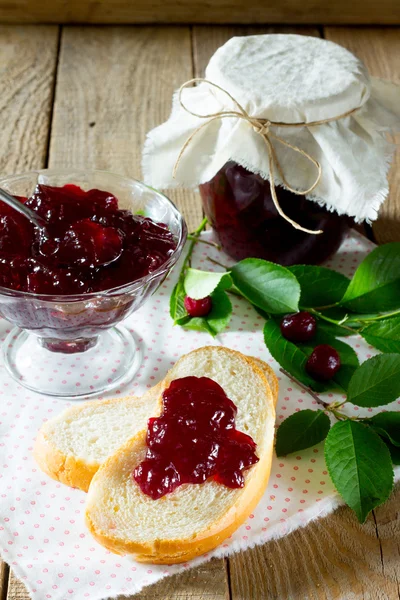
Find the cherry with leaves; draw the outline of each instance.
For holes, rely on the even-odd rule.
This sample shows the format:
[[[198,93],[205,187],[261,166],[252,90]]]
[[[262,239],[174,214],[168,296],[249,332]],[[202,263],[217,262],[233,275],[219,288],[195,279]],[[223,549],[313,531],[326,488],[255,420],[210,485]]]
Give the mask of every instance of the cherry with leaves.
[[[309,393],[320,404],[320,409],[296,412],[282,422],[277,431],[276,451],[278,456],[305,449],[325,440],[325,459],[332,480],[344,500],[356,513],[362,523],[370,511],[388,498],[393,486],[393,464],[400,464],[400,413],[393,411],[381,413],[368,418],[349,417],[344,409],[346,402],[362,407],[372,408],[389,404],[400,397],[400,242],[376,248],[358,267],[351,281],[343,275],[328,268],[310,265],[297,265],[287,268],[259,259],[245,259],[229,267],[213,259],[208,259],[223,270],[217,273],[192,269],[189,259],[206,221],[192,236],[188,255],[171,299],[171,315],[176,323],[190,329],[206,330],[214,335],[225,327],[229,321],[231,308],[227,294],[232,294],[248,301],[265,320],[264,341],[270,353],[286,375]],[[353,348],[339,338],[358,334],[383,353],[360,364]],[[191,317],[184,306],[185,294],[198,300],[211,296],[214,300],[211,314],[201,318]],[[333,365],[324,378],[309,366],[322,350],[327,363]],[[343,401],[326,403],[319,394],[336,389],[347,395]],[[212,312],[220,310],[217,326],[212,330]],[[304,321],[310,329],[295,327]]]

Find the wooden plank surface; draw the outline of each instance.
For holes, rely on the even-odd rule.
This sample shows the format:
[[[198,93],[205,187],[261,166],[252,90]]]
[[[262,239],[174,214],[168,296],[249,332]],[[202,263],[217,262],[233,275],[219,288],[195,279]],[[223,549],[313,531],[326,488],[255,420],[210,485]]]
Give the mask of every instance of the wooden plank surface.
[[[13,26],[0,26],[0,139],[1,143],[0,170],[1,175],[20,172],[36,167],[44,167],[46,164],[55,75],[57,61],[59,30],[54,26]],[[0,600],[5,600],[8,587],[8,567],[0,562]]]
[[[382,0],[378,3],[373,0],[336,0],[336,2],[308,0],[248,0],[245,4],[240,0],[141,0],[56,0],[46,0],[0,0],[0,21],[10,23],[23,22],[100,23],[116,24],[151,23],[237,23],[241,24],[262,23],[279,23],[306,24],[310,23],[355,24],[400,24],[400,5],[398,0]]]
[[[117,27],[66,27],[62,34],[49,159],[49,167],[82,166],[107,170],[141,179],[141,152],[147,131],[165,120],[170,113],[172,93],[183,81],[192,77],[191,43],[189,28]],[[184,213],[190,230],[201,220],[201,208],[198,194],[180,190],[167,193]]]
[[[400,30],[396,28],[362,28],[358,29],[348,28],[333,28],[329,27],[324,29],[326,38],[345,46],[363,60],[372,75],[391,80],[400,83]],[[391,139],[398,146],[389,178],[390,190],[389,196],[381,209],[378,220],[373,225],[373,232],[377,243],[385,243],[400,240],[400,133]]]
[[[7,565],[0,560],[0,600],[6,600],[8,583],[9,574],[9,570],[8,565]]]
[[[0,174],[16,173],[45,165],[47,153],[49,126],[53,95],[53,87],[57,56],[58,36],[58,28],[54,26],[22,26],[18,27],[0,26],[0,103],[1,143]]]

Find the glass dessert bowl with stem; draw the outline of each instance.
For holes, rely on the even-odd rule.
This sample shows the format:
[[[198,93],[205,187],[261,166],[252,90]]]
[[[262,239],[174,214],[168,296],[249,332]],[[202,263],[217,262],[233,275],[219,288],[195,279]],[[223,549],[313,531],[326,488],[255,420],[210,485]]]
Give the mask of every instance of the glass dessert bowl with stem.
[[[11,375],[22,385],[36,392],[60,397],[76,399],[107,392],[132,377],[141,364],[140,345],[136,336],[121,325],[121,321],[140,308],[155,291],[177,261],[185,244],[187,229],[182,216],[170,200],[160,193],[136,180],[106,172],[75,169],[48,169],[0,178],[0,187],[19,199],[49,222],[47,239],[42,239],[31,223],[0,202],[0,315],[15,326],[6,339],[3,348],[4,364]]]

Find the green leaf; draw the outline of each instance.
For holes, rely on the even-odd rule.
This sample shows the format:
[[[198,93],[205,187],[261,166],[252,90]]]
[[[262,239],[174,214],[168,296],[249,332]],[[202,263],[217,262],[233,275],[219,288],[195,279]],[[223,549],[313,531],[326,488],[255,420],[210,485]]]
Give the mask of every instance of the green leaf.
[[[273,357],[282,367],[296,378],[307,386],[318,392],[322,392],[337,388],[346,391],[350,380],[357,368],[359,363],[356,353],[349,345],[339,340],[322,330],[318,329],[316,334],[312,341],[305,343],[294,344],[283,337],[280,330],[279,320],[275,318],[271,318],[266,323],[264,327],[264,339],[267,347]],[[337,350],[340,356],[341,362],[341,366],[338,372],[334,375],[333,379],[327,382],[321,382],[317,381],[307,374],[305,367],[308,358],[316,346],[321,344],[329,344]]]
[[[308,387],[320,391],[321,387],[320,384],[307,374],[305,370],[305,365],[308,357],[293,343],[287,340],[282,336],[279,325],[274,319],[270,319],[265,323],[264,330],[264,339],[267,347],[273,357],[283,368]]]
[[[400,395],[400,355],[396,354],[381,354],[365,361],[354,373],[349,383],[347,397],[347,401],[362,407],[375,407],[385,405],[390,403],[397,399]]]
[[[300,307],[321,307],[337,303],[342,299],[350,282],[348,278],[341,274],[328,268],[311,265],[295,265],[288,268],[296,277],[299,282],[301,287]]]
[[[330,428],[330,421],[328,416],[321,410],[314,411],[307,409],[293,414],[283,421],[279,427],[277,432],[276,445],[276,452],[277,456],[281,456],[308,448],[324,440],[326,437]]]
[[[400,447],[400,412],[391,411],[393,412],[382,412],[371,417],[363,420],[363,422],[373,427],[374,430],[382,437],[386,438],[395,446]]]
[[[246,298],[253,304],[270,314],[280,314],[298,312],[298,303],[300,296],[300,286],[295,276],[286,268],[264,260],[250,258],[241,261],[234,265],[231,271],[232,279],[235,285]]]
[[[201,299],[211,295],[214,290],[218,287],[219,290],[227,289],[233,284],[229,273],[223,272],[219,273],[202,271],[197,269],[189,268],[184,281],[184,288],[186,293],[190,298],[197,299]]]
[[[214,336],[223,331],[229,323],[232,313],[232,305],[226,293],[218,289],[217,289],[211,294],[212,302],[212,308],[208,316],[191,318],[186,322],[184,323],[184,327],[188,329],[203,331],[206,331]]]
[[[394,353],[400,353],[400,316],[381,320],[375,322],[363,329],[360,333],[367,342],[374,347],[383,352]]]
[[[382,312],[395,309],[400,307],[400,243],[390,243],[378,247],[369,254],[358,267],[341,303],[355,312],[365,313],[374,312]]]
[[[400,448],[390,443],[387,439],[383,439],[383,440],[387,447],[390,453],[392,462],[395,465],[400,465]]]
[[[381,439],[372,429],[361,423],[350,420],[346,420],[337,423],[330,429],[325,442],[325,459],[330,476],[337,490],[346,502],[355,512],[359,521],[363,523],[370,511],[387,500],[393,488],[393,472],[392,461],[389,450]]]
[[[178,282],[173,289],[170,299],[170,317],[174,320],[174,324],[182,324],[190,319],[184,305],[185,293],[182,282],[178,280]]]
[[[353,335],[357,333],[357,331],[352,332],[345,328],[337,324],[332,324],[317,317],[318,321],[318,329],[325,332],[330,335],[334,337],[338,336],[339,337],[347,337]]]

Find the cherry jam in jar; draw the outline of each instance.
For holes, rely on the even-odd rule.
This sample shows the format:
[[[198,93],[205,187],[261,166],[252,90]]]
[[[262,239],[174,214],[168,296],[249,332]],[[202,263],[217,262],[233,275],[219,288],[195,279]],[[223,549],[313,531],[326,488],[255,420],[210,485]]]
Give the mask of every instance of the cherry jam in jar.
[[[277,188],[277,195],[282,209],[286,215],[307,229],[324,230],[320,235],[309,234],[296,229],[278,214],[272,199],[269,182],[234,162],[230,161],[208,182],[199,186],[205,213],[216,233],[223,250],[235,260],[240,260],[250,257],[261,258],[286,266],[294,264],[320,264],[337,251],[352,224],[352,219],[346,216],[340,216],[299,195],[294,194],[281,187]]]
[[[133,477],[143,493],[155,500],[173,491],[182,484],[200,484],[211,479],[230,488],[243,488],[245,481],[243,472],[260,460],[255,454],[256,444],[250,436],[236,429],[235,422],[237,407],[227,396],[219,384],[207,377],[188,376],[173,381],[163,393],[163,410],[159,417],[149,419],[146,438],[147,448],[145,459],[134,469]]]

